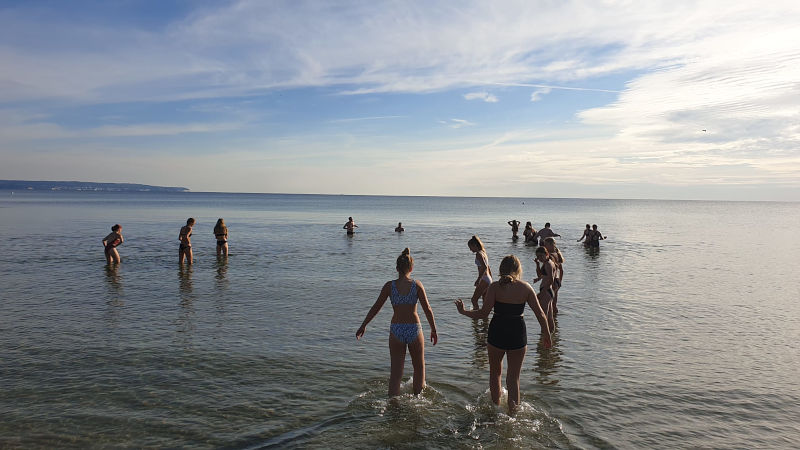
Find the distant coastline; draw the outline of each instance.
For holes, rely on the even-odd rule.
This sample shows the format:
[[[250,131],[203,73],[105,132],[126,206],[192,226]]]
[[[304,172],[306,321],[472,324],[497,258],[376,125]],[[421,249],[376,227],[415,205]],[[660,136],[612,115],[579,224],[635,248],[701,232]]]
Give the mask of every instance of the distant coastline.
[[[15,180],[0,180],[0,190],[39,190],[62,191],[96,191],[119,192],[186,192],[190,190],[183,187],[169,187],[127,183],[104,183],[73,181],[37,181]]]

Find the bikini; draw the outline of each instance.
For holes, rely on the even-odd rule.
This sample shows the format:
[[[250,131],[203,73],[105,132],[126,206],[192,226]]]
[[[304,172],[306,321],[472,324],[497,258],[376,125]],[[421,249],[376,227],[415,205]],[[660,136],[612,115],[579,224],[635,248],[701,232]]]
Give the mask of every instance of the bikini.
[[[514,350],[522,348],[527,345],[527,336],[526,325],[523,317],[523,313],[525,308],[525,303],[515,304],[495,301],[494,308],[494,314],[489,325],[487,340],[488,344],[503,350]]]
[[[191,244],[187,244],[183,241],[181,241],[179,248],[181,250],[185,250],[189,248],[191,248]],[[192,233],[190,230],[185,236],[187,240],[191,237]]]
[[[215,234],[215,236],[217,239],[217,246],[222,247],[220,246],[224,246],[227,242],[226,238],[225,240],[225,235],[224,233],[222,234]],[[220,237],[222,237],[221,241],[220,238]]]
[[[486,271],[484,273],[480,278],[487,283],[487,286],[492,283],[492,279],[489,273],[488,260],[487,262],[488,257],[486,255],[483,251],[476,252],[475,263],[478,268],[482,267],[486,267]]]
[[[399,341],[405,344],[410,344],[416,341],[417,335],[421,332],[422,328],[420,322],[414,323],[392,323],[390,326],[390,333]],[[398,291],[396,285],[396,280],[392,280],[391,287],[390,300],[393,305],[416,305],[417,301],[417,289],[415,280],[411,280],[411,288],[407,295],[401,295]]]

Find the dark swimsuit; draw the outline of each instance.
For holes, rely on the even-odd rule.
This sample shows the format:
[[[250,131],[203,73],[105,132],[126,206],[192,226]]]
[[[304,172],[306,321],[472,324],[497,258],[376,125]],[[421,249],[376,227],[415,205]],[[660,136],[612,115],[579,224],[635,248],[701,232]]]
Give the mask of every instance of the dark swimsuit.
[[[527,345],[527,338],[526,325],[522,314],[525,308],[525,303],[516,304],[506,303],[495,301],[494,308],[494,314],[489,326],[487,342],[498,349],[507,350],[514,350],[522,348]]]
[[[225,238],[224,240],[225,234],[215,234],[215,237],[217,237],[217,246],[221,247],[222,246],[227,243],[227,240]],[[221,240],[218,238],[222,237],[223,239]]]
[[[179,249],[181,250],[185,250],[189,248],[191,248],[191,244],[188,244],[188,245],[183,241],[181,241],[180,244]],[[191,231],[185,235],[187,239],[191,237],[192,233]]]

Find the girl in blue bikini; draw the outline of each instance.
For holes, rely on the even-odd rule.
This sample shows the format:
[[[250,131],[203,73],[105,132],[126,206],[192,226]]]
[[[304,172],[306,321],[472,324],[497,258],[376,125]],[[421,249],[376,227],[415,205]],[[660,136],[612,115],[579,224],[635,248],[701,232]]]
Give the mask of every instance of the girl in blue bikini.
[[[366,326],[378,313],[388,297],[391,301],[394,312],[390,326],[389,341],[391,368],[388,393],[390,397],[398,395],[404,368],[406,349],[410,352],[413,368],[413,389],[415,395],[420,393],[425,386],[424,338],[416,306],[419,300],[431,329],[431,341],[435,346],[438,341],[434,316],[421,282],[409,278],[413,268],[413,260],[407,247],[397,259],[396,266],[399,279],[386,282],[374,304],[356,333],[356,338],[359,339],[364,335]]]

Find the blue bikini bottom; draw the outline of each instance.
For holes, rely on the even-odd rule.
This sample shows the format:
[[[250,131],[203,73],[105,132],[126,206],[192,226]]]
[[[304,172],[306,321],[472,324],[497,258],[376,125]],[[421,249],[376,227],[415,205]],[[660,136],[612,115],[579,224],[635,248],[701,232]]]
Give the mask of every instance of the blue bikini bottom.
[[[417,336],[422,330],[421,324],[417,322],[418,323],[392,323],[390,327],[390,332],[397,340],[406,344],[410,344],[416,341]]]

